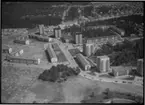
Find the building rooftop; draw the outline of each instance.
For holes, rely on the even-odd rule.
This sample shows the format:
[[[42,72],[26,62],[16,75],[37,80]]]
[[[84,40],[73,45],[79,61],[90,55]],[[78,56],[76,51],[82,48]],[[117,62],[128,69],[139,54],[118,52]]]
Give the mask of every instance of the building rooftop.
[[[143,59],[138,59],[138,61],[142,61],[143,63]]]
[[[15,39],[18,40],[22,40],[20,41],[28,40],[28,36],[21,36]]]
[[[76,35],[81,34],[83,33],[81,32],[75,32]]]
[[[79,53],[79,54],[76,55],[76,58],[78,58],[83,66],[87,65],[91,65],[90,64],[87,60],[83,55]]]
[[[39,35],[33,34],[29,35],[31,36],[35,36],[41,38],[47,38],[48,39],[50,37],[46,36]]]
[[[129,67],[117,66],[113,66],[111,67],[114,71],[119,72],[121,72],[132,69]]]
[[[51,45],[52,44],[48,44],[47,50],[49,54],[50,57],[53,58],[57,58],[55,53]]]
[[[104,59],[109,58],[109,57],[105,55],[103,56],[97,56],[97,58],[99,58]]]
[[[59,26],[57,27],[55,27],[54,30],[61,30],[61,27]]]
[[[30,57],[28,57],[18,56],[8,55],[8,57],[19,59],[28,59],[35,60],[39,58]]]

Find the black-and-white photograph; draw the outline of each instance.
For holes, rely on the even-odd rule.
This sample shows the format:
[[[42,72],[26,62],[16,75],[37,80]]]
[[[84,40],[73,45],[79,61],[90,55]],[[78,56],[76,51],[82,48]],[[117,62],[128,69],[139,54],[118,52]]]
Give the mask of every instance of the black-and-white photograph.
[[[1,102],[4,103],[137,103],[144,104],[144,96],[143,91],[144,87],[143,78],[143,66],[144,50],[143,45],[144,41],[143,30],[144,25],[143,21],[144,11],[144,3],[140,1],[116,2],[107,1],[103,2],[92,1],[76,2],[72,1],[70,2],[65,1],[61,2],[1,2],[1,12],[2,32],[1,36],[2,41],[1,60]]]

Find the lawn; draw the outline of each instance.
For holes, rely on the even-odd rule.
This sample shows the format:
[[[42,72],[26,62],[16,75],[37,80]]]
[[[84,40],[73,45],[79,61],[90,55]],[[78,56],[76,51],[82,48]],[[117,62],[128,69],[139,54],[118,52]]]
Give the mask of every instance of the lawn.
[[[63,100],[64,99],[63,96],[62,92],[62,88],[61,84],[54,83],[48,82],[36,81],[32,86],[30,89],[31,92],[37,96],[35,96],[35,100],[37,103],[40,99],[43,100],[47,100],[47,102],[58,102]]]
[[[67,60],[67,59],[62,51],[55,51],[57,58],[58,58],[58,62],[66,62]]]
[[[95,90],[95,92],[96,96],[99,92],[100,93],[101,88],[99,88],[99,85],[96,85],[95,82],[84,78],[80,76],[75,77],[77,76],[73,77],[72,77],[68,79],[64,84],[63,82],[63,91],[65,99],[65,102],[68,103],[80,103],[82,99],[83,101],[84,97],[88,96],[88,94],[89,94],[93,91],[91,90]]]
[[[81,52],[77,49],[71,49],[69,50],[68,50],[72,56],[74,56],[79,53]]]
[[[1,82],[2,86],[2,102],[6,103],[14,97],[17,95],[15,94],[19,94],[22,93],[30,87],[34,82],[39,74],[42,70],[43,69],[33,68],[34,69],[26,68],[20,68],[12,66],[2,66],[2,75],[1,80],[2,84]],[[17,101],[20,102],[20,101],[21,100]],[[12,100],[11,102],[13,102]]]
[[[52,47],[54,50],[55,51],[60,51],[60,48],[57,43],[53,43],[52,46]]]

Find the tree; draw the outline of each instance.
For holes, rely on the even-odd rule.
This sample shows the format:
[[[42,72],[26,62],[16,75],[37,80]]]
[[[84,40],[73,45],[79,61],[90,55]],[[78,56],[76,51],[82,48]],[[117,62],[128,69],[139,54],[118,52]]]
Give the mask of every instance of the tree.
[[[58,68],[54,68],[53,72],[52,70],[51,72],[49,76],[50,76],[50,80],[54,82],[59,78],[59,73],[57,69]]]
[[[65,79],[69,76],[78,75],[80,71],[78,68],[76,73],[76,69],[72,68],[66,66],[61,64],[62,65],[53,66],[48,70],[46,70],[42,73],[39,75],[38,79],[40,79],[44,81],[49,81],[54,82],[60,79],[60,78],[64,78]]]

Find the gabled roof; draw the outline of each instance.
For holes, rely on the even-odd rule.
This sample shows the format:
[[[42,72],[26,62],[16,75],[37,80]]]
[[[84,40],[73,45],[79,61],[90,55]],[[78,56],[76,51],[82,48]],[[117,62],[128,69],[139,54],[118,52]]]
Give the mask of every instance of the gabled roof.
[[[55,53],[51,45],[52,44],[48,44],[47,50],[49,54],[50,58],[57,58]]]
[[[79,59],[80,63],[84,66],[86,65],[90,65],[90,64],[87,60],[83,55],[79,53],[79,54],[76,55],[76,58]]]

